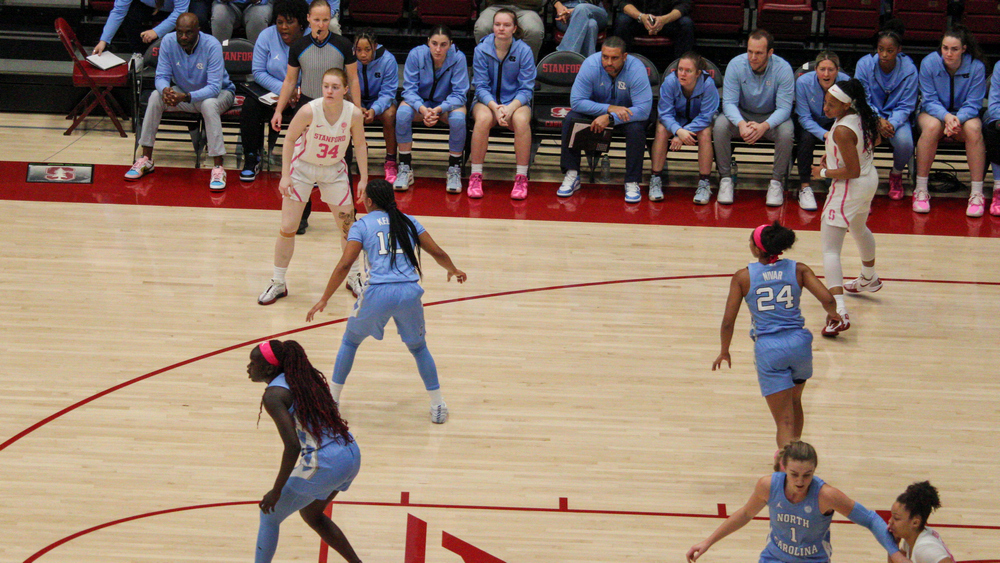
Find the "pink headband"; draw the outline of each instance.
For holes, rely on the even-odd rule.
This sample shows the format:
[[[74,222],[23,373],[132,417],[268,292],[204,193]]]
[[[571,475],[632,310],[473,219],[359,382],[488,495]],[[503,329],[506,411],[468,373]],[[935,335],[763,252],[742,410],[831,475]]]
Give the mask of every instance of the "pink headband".
[[[280,365],[280,363],[273,352],[271,348],[270,341],[263,341],[259,346],[260,349],[263,356],[268,363],[274,366]]]
[[[758,249],[767,255],[768,253],[761,240],[761,235],[763,230],[771,225],[763,224],[754,229],[752,237],[754,243]],[[781,252],[770,257],[767,263],[770,264],[774,263],[778,260]]]

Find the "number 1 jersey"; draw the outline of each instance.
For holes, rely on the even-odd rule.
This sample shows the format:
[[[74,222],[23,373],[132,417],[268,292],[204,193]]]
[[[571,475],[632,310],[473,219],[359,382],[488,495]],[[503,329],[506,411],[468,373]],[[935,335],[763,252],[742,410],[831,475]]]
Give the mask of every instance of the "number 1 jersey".
[[[361,243],[365,252],[368,277],[367,284],[377,284],[411,282],[418,282],[420,278],[413,264],[411,264],[401,247],[397,245],[394,265],[390,265],[389,244],[390,233],[389,226],[389,216],[385,211],[377,210],[366,215],[351,226],[348,236],[348,241],[357,241]],[[413,216],[406,215],[415,225],[418,235],[426,231]]]
[[[804,319],[799,308],[801,289],[797,281],[796,270],[797,262],[787,259],[782,259],[772,264],[750,263],[748,267],[750,278],[750,288],[745,298],[752,318],[751,338],[792,329],[804,328]]]

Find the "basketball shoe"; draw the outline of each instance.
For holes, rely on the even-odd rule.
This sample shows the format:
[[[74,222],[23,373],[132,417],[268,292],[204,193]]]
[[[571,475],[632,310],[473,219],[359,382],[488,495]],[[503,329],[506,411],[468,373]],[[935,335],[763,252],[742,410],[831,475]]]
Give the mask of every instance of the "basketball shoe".
[[[841,314],[843,320],[842,322],[832,321],[828,322],[826,326],[822,330],[821,335],[827,337],[834,337],[850,328],[849,315],[845,312]]]
[[[449,413],[447,406],[443,403],[439,405],[435,405],[430,408],[430,418],[432,423],[439,424],[445,423],[448,419]]]
[[[855,279],[844,283],[843,288],[847,293],[876,292],[878,291],[884,286],[876,274],[871,278],[866,278],[862,275]]]
[[[287,287],[285,283],[276,281],[272,279],[268,288],[258,297],[258,305],[269,305],[275,302],[275,301],[288,295]]]

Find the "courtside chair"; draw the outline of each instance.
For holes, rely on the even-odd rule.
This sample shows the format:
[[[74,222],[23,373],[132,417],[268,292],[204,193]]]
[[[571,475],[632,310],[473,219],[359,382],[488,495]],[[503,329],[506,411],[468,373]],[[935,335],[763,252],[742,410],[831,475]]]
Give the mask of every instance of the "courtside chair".
[[[532,160],[533,162],[543,140],[554,140],[558,148],[561,146],[562,123],[570,110],[570,95],[573,84],[585,57],[578,52],[564,51],[555,51],[543,57],[536,66],[536,79],[534,97],[532,107]]]
[[[70,25],[62,18],[56,18],[55,23],[55,30],[74,64],[73,75],[74,87],[89,88],[89,92],[85,96],[74,108],[66,118],[74,120],[63,135],[70,135],[79,125],[98,105],[103,108],[122,137],[127,137],[118,117],[125,118],[125,112],[112,95],[112,88],[128,86],[129,80],[129,65],[120,65],[103,71],[85,60],[88,55]]]

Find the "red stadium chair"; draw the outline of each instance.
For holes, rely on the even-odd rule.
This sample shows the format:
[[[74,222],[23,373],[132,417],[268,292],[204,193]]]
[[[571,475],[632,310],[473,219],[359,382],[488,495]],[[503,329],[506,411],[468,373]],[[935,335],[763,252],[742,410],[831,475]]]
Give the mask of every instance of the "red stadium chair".
[[[980,44],[989,45],[1000,44],[1000,5],[994,0],[965,0],[964,7],[963,24],[967,26]]]
[[[706,2],[695,2],[692,6],[690,16],[694,22],[696,31],[700,35],[710,35],[729,36],[734,38],[744,30],[747,17],[744,0],[706,0]]]
[[[77,87],[86,87],[91,89],[66,118],[74,121],[63,135],[69,135],[99,104],[105,111],[123,138],[127,136],[118,118],[125,118],[125,113],[111,94],[113,87],[125,87],[128,83],[128,65],[122,65],[103,71],[86,61],[88,54],[67,22],[62,17],[55,20],[55,30],[74,63],[73,84]]]
[[[905,25],[905,37],[907,41],[913,40],[920,41],[936,41],[940,39],[947,26],[946,10],[947,6],[947,0],[894,0],[893,5],[893,16],[902,20]]]
[[[879,0],[827,0],[825,16],[825,26],[828,39],[862,40],[871,39],[878,32],[879,20]]]
[[[446,25],[461,28],[470,26],[477,18],[476,0],[418,0],[415,9],[415,13],[420,22],[430,25]]]
[[[352,21],[361,23],[384,24],[395,24],[403,18],[404,10],[404,0],[350,0],[347,4],[347,11]]]
[[[780,40],[795,40],[804,41],[809,39],[813,30],[813,13],[811,0],[760,0],[758,6],[756,27],[766,29],[776,38]]]

